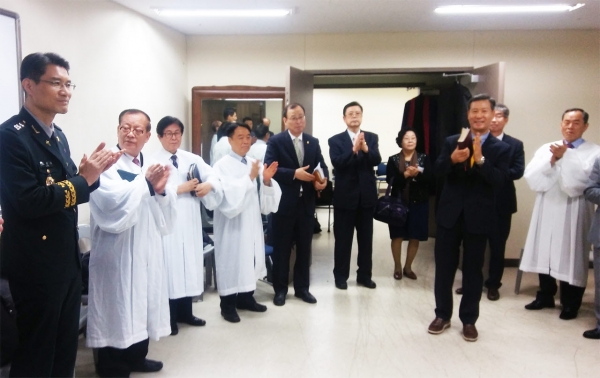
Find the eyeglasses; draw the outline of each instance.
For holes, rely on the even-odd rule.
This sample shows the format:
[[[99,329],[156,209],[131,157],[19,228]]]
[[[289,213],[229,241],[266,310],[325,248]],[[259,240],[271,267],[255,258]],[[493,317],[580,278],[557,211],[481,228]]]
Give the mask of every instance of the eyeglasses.
[[[60,89],[63,85],[67,91],[73,91],[76,87],[76,85],[71,82],[62,83],[61,81],[57,80],[47,80],[41,79],[38,81],[44,82],[50,84],[53,88],[58,89]]]
[[[304,119],[305,117],[306,116],[303,116],[299,117],[290,117],[289,120],[293,122],[296,122]]]
[[[164,137],[169,138],[169,139],[174,137],[177,138],[181,137],[181,132],[164,132],[163,135]]]
[[[137,128],[133,129],[131,127],[127,126],[121,126],[120,125],[119,130],[122,134],[127,135],[132,132],[136,137],[141,135],[145,132],[143,131],[145,130]]]
[[[360,112],[348,112],[346,115],[350,117],[353,117],[362,115],[362,113]]]

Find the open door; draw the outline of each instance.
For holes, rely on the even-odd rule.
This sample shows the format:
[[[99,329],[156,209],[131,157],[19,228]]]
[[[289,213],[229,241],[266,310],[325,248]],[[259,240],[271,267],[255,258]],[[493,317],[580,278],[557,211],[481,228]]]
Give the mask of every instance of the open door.
[[[286,82],[286,89],[285,96],[287,105],[291,103],[298,103],[304,106],[305,110],[306,124],[305,132],[312,135],[313,125],[312,121],[313,115],[313,99],[314,79],[314,75],[313,73],[298,69],[290,66]]]
[[[472,70],[472,74],[477,76],[477,80],[472,81],[473,86],[470,88],[473,95],[482,93],[486,93],[493,97],[498,103],[504,103],[504,97],[505,67],[505,62],[499,62],[497,63],[477,68]]]

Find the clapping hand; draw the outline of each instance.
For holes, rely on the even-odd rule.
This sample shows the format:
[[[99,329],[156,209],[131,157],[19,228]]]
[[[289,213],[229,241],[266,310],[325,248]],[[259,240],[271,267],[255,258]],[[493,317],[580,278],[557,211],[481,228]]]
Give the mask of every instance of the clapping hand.
[[[159,194],[164,194],[165,190],[166,183],[167,183],[170,171],[167,167],[160,164],[153,164],[147,169],[145,177],[151,184],[155,192]]]
[[[263,181],[264,185],[269,186],[271,186],[271,180],[272,178],[275,174],[277,170],[278,166],[278,162],[274,161],[276,162],[272,162],[268,167],[267,164],[264,164],[263,173]]]

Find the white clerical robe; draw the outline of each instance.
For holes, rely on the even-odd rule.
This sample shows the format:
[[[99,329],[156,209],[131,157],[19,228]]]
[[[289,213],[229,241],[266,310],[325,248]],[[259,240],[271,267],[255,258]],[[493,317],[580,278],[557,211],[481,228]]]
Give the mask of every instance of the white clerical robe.
[[[223,194],[220,182],[213,170],[200,156],[181,150],[176,151],[178,169],[174,166],[171,158],[173,154],[162,148],[152,157],[162,164],[170,166],[170,174],[168,184],[177,193],[177,187],[187,181],[188,172],[191,164],[196,164],[198,168],[202,182],[207,182],[211,184],[213,189],[205,196],[201,198],[192,196],[190,192],[181,193],[177,195],[176,205],[177,213],[177,219],[173,227],[173,232],[163,237],[163,243],[168,286],[170,299],[174,299],[201,295],[204,289],[203,258],[204,260],[201,208],[201,202],[210,210],[215,209],[221,201]]]
[[[575,286],[586,287],[587,281],[590,245],[586,237],[593,215],[593,204],[586,201],[583,195],[596,157],[600,154],[600,146],[590,142],[585,142],[575,149],[568,149],[552,168],[550,162],[551,156],[550,147],[551,143],[546,144],[537,150],[532,160],[525,169],[524,177],[531,189],[537,192],[535,203],[520,268],[524,271],[546,274]],[[563,144],[561,140],[552,144]]]
[[[131,156],[123,154],[117,162],[100,176],[100,187],[90,195],[91,225],[92,229],[90,262],[87,346],[95,348],[110,346],[123,349],[148,338],[156,340],[171,333],[167,285],[161,236],[168,233],[176,218],[175,202],[177,193],[167,186],[165,196],[159,194],[151,195],[145,176],[145,169],[156,162],[140,157],[142,168],[133,163]]]
[[[262,140],[257,140],[251,147],[248,153],[248,157],[249,156],[260,161],[263,163],[267,148],[267,143]]]
[[[281,195],[281,189],[275,180],[271,178],[271,186],[265,186],[262,182],[262,166],[259,175],[261,184],[258,192],[256,179],[251,181],[249,176],[254,159],[246,156],[247,164],[242,163],[238,156],[226,155],[215,164],[214,168],[222,183],[224,196],[221,203],[214,213],[215,258],[216,262],[218,293],[222,296],[252,291],[256,289],[256,280],[266,275],[263,225],[261,215],[277,211]]]
[[[211,160],[211,165],[214,167],[216,163],[217,162],[223,157],[227,155],[231,152],[231,147],[229,142],[229,138],[227,136],[223,136],[216,144],[214,148],[214,153],[213,160]]]

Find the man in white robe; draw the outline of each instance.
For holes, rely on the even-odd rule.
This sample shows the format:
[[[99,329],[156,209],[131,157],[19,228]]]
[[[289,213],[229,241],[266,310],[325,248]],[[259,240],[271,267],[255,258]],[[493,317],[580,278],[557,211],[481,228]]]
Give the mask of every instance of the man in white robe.
[[[162,362],[146,359],[150,337],[155,340],[170,334],[168,295],[161,236],[170,232],[170,226],[174,223],[176,193],[166,185],[169,177],[169,168],[143,158],[141,151],[150,136],[150,120],[146,113],[136,109],[127,109],[119,115],[118,138],[119,143],[115,150],[121,149],[123,153],[118,161],[101,176],[100,186],[90,198],[92,251],[90,257],[87,347],[98,348],[96,370],[101,377],[111,376],[128,377],[131,372],[153,372],[162,369]]]
[[[258,312],[266,311],[266,306],[257,303],[253,296],[257,279],[266,276],[264,237],[261,215],[277,211],[281,195],[281,190],[277,182],[272,178],[277,169],[278,163],[274,161],[268,168],[247,155],[251,143],[250,128],[244,124],[235,124],[228,129],[228,138],[232,148],[232,152],[218,161],[214,168],[222,184],[224,196],[221,203],[214,213],[215,251],[218,290],[221,298],[221,313],[225,320],[235,323],[241,321],[235,308]],[[260,179],[260,189],[257,189],[256,178]]]
[[[173,227],[173,232],[163,237],[163,243],[168,286],[171,329],[171,335],[176,335],[178,331],[177,323],[184,323],[194,326],[203,326],[207,323],[202,319],[194,316],[192,312],[192,297],[202,294],[204,289],[203,269],[197,268],[203,266],[204,255],[201,210],[201,200],[208,209],[213,210],[220,203],[223,194],[219,180],[214,173],[212,168],[199,156],[180,149],[184,127],[183,123],[175,117],[166,116],[157,123],[156,132],[162,148],[152,156],[156,161],[169,167],[170,173],[168,184],[177,194],[176,206],[177,210],[177,219]],[[197,178],[188,179],[188,173],[192,164],[196,166],[200,175],[201,184]]]
[[[595,296],[595,308],[596,324],[595,328],[588,330],[583,333],[583,337],[590,339],[600,339],[600,157],[598,157],[594,164],[585,193],[586,200],[598,206],[595,212],[591,227],[589,231],[588,240],[594,245],[593,260],[594,268]]]
[[[248,153],[249,156],[263,163],[267,148],[267,143],[270,137],[269,127],[263,124],[259,124],[256,128],[254,132],[257,138],[257,140],[251,147]]]
[[[217,162],[223,157],[229,154],[231,150],[231,147],[228,138],[224,136],[219,139],[214,148],[214,154],[210,164],[214,167]],[[236,124],[226,124],[220,127],[222,128],[224,127],[226,128],[230,126]]]
[[[560,301],[562,305],[561,319],[567,320],[575,318],[579,310],[587,281],[590,245],[586,238],[593,215],[593,204],[586,201],[583,195],[596,157],[600,154],[600,146],[584,140],[582,136],[588,127],[588,114],[579,108],[565,110],[561,124],[563,140],[546,144],[537,150],[532,160],[526,167],[524,176],[531,189],[537,192],[534,208],[521,263],[520,270],[539,273],[540,288],[534,301],[524,307],[529,310],[555,307],[554,296],[557,291],[556,279],[560,280]]]

